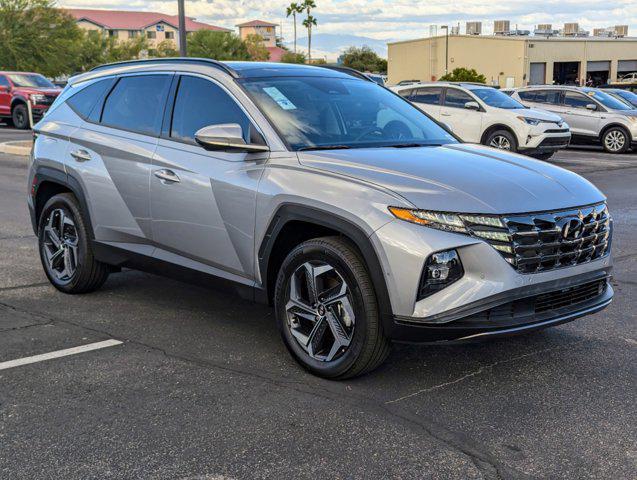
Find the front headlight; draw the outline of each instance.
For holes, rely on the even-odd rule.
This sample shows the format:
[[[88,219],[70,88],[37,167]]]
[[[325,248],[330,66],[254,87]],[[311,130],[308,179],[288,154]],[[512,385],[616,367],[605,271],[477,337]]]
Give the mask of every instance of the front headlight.
[[[530,125],[536,126],[543,122],[541,121],[543,120],[538,119],[521,116],[518,116],[517,118],[522,121]]]
[[[29,96],[34,106],[40,102],[42,102],[46,99],[45,95],[39,94],[33,94]]]
[[[472,233],[467,229],[466,224],[488,226],[486,227],[504,228],[505,226],[500,218],[496,216],[477,215],[467,214],[458,214],[443,212],[439,212],[415,209],[410,209],[395,207],[389,207],[389,211],[397,218],[414,223],[442,230],[468,234]]]

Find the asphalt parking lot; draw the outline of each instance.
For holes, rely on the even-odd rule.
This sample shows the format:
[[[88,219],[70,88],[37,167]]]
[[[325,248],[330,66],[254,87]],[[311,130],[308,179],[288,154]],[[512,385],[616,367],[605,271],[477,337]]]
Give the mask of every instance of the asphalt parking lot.
[[[0,363],[112,339],[112,346],[60,358],[0,370],[0,479],[148,478],[153,479],[333,478],[475,479],[498,478],[632,479],[637,477],[637,333],[635,307],[637,300],[637,195],[637,153],[614,157],[592,149],[572,149],[559,154],[553,162],[582,174],[605,192],[614,218],[615,302],[606,310],[575,322],[530,335],[462,346],[396,346],[385,365],[370,375],[346,382],[329,382],[307,375],[291,360],[277,334],[271,310],[220,293],[133,271],[113,275],[99,292],[81,296],[62,295],[49,285],[42,272],[26,206],[26,160],[0,155]]]

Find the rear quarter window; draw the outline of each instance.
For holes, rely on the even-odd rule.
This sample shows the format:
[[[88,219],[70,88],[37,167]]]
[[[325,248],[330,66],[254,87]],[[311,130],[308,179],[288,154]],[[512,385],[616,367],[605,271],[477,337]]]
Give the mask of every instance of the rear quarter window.
[[[112,79],[103,79],[89,85],[80,90],[67,99],[66,103],[81,117],[85,119],[88,118],[98,102],[106,92],[107,88],[112,84]]]

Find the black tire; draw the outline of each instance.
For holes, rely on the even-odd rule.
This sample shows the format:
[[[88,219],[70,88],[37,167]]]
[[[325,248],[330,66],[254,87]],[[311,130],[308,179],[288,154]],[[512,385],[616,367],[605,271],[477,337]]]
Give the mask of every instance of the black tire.
[[[13,126],[17,129],[29,129],[30,125],[27,106],[24,104],[17,104],[12,111],[12,120]]]
[[[96,260],[91,249],[89,232],[80,207],[74,195],[70,193],[63,193],[54,196],[47,201],[39,218],[38,231],[38,238],[40,257],[45,272],[49,280],[55,288],[65,293],[73,294],[86,293],[96,290],[104,284],[109,274],[109,266]],[[48,261],[45,251],[47,239],[45,229],[52,215],[59,215],[60,210],[73,221],[73,228],[76,234],[77,256],[74,273],[67,278],[62,279],[58,277]]]
[[[329,379],[345,379],[361,375],[373,370],[383,363],[390,351],[390,343],[384,335],[379,313],[375,291],[364,261],[351,242],[340,237],[323,237],[306,241],[294,248],[285,259],[279,271],[275,289],[275,308],[277,324],[284,342],[294,359],[313,374]],[[310,261],[325,263],[333,267],[347,283],[355,317],[355,322],[350,344],[341,356],[330,361],[320,361],[309,355],[292,334],[286,306],[290,296],[289,291],[292,274],[302,265]]]
[[[606,152],[613,154],[621,154],[626,152],[630,147],[631,142],[629,133],[623,127],[612,127],[606,130],[602,136],[601,141],[602,146]],[[623,142],[619,147],[618,142]],[[617,141],[612,141],[613,137]]]
[[[532,157],[541,160],[546,161],[553,157],[553,156],[555,152],[553,151],[549,152],[543,153],[537,153],[530,155]]]
[[[516,139],[514,135],[510,132],[506,130],[495,130],[489,134],[485,141],[485,145],[513,152],[518,152],[518,144]],[[497,144],[504,144],[500,140],[500,138],[504,138],[508,142],[509,148],[505,148],[494,145]]]

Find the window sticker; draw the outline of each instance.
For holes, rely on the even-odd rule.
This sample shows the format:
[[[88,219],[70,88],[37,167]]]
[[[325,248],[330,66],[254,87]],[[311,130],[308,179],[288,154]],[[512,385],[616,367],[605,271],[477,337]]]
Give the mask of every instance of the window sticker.
[[[282,109],[287,110],[295,110],[297,107],[281,92],[275,87],[267,87],[263,89]]]

